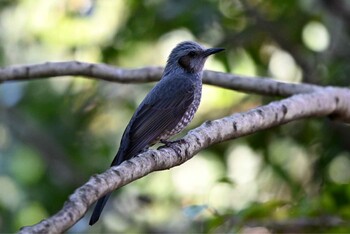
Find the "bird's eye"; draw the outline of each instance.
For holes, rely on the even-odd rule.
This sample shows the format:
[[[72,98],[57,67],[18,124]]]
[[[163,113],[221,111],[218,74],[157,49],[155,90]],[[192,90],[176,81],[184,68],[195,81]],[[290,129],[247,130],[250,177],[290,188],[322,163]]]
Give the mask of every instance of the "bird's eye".
[[[190,51],[188,54],[188,56],[193,57],[197,54],[193,51]]]

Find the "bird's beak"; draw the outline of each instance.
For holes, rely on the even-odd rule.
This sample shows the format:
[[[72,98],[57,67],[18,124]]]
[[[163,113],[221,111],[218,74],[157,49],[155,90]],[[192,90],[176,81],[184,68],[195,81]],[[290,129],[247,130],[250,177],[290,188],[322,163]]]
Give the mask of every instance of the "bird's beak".
[[[204,52],[204,56],[206,57],[210,55],[215,54],[224,50],[226,49],[223,48],[208,48],[210,49],[206,49]]]

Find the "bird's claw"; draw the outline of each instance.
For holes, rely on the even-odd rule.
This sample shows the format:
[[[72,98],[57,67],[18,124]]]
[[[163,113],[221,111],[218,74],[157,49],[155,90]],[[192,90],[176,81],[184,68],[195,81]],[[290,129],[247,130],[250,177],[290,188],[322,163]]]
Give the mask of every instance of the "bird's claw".
[[[184,139],[180,139],[172,141],[164,140],[160,140],[160,143],[165,144],[157,148],[159,151],[159,149],[171,147],[171,145],[177,143],[181,144],[185,143],[185,140]]]

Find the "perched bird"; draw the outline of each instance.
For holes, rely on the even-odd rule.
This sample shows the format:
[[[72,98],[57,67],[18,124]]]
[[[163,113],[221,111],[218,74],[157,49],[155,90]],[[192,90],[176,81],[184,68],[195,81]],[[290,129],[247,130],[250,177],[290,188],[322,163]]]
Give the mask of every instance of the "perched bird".
[[[183,130],[192,120],[200,102],[202,87],[202,73],[204,64],[208,56],[219,52],[223,50],[222,48],[214,48],[206,49],[197,43],[190,41],[186,41],[177,45],[172,51],[169,57],[163,74],[161,79],[148,94],[139,106],[135,112],[126,128],[121,140],[120,147],[111,165],[116,166],[145,150],[150,146],[158,142],[166,143],[169,138]],[[111,193],[109,193],[99,199],[95,207],[89,223],[91,225],[97,222],[104,207]]]

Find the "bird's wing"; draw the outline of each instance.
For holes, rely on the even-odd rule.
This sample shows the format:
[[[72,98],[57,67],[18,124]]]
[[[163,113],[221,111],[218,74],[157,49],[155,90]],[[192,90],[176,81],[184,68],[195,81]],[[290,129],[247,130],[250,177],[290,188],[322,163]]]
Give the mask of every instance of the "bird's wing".
[[[147,101],[143,104],[134,117],[133,122],[129,130],[129,147],[127,147],[127,158],[131,157],[150,144],[159,136],[166,131],[171,130],[176,126],[183,116],[194,99],[194,92],[195,86],[192,84],[183,89],[175,89],[175,91],[162,97],[160,96],[153,99],[148,103]]]

